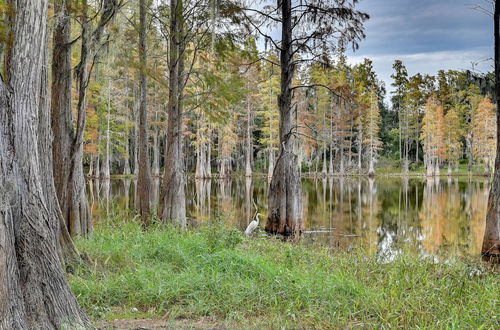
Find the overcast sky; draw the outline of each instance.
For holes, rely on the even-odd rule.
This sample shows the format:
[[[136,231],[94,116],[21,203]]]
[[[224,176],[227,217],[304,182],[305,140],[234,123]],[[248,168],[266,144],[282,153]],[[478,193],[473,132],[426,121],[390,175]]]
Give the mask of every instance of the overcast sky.
[[[421,73],[435,74],[439,69],[451,69],[464,70],[473,68],[471,62],[477,62],[493,57],[493,18],[470,8],[474,4],[480,4],[490,8],[490,0],[362,0],[358,8],[370,14],[371,18],[366,24],[366,30],[367,38],[361,42],[360,48],[355,54],[349,54],[349,62],[354,63],[361,62],[365,56],[373,60],[375,69],[380,79],[386,82],[386,87],[390,90],[392,66],[395,59],[401,59],[406,65],[410,75]],[[493,61],[486,61],[479,64],[477,68],[482,71],[491,71]]]

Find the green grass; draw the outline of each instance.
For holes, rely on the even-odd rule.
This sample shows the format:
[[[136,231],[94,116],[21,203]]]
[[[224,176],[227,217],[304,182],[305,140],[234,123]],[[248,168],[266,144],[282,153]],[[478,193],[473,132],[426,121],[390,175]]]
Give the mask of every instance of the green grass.
[[[246,239],[235,229],[226,228],[221,223],[188,232],[157,225],[144,232],[136,222],[100,224],[91,239],[77,241],[79,249],[89,255],[92,262],[80,266],[69,276],[71,285],[80,302],[93,319],[131,318],[198,319],[209,316],[228,328],[313,328],[377,327],[468,328],[499,328],[500,276],[485,269],[482,264],[461,260],[439,264],[413,256],[405,256],[390,264],[378,264],[375,257],[354,253],[333,253],[322,248],[293,244],[265,238]]]

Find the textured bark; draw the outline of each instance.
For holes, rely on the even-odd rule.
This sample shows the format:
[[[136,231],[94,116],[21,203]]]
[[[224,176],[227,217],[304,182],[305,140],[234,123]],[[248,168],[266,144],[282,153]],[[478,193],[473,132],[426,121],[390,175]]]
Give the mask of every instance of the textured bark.
[[[78,146],[73,128],[71,97],[72,90],[71,37],[71,21],[68,10],[69,0],[56,0],[55,5],[55,23],[53,35],[52,84],[51,107],[51,122],[53,137],[53,156],[54,164],[53,169],[55,185],[65,224],[71,235],[87,235],[92,229],[90,211],[86,195],[82,162],[82,145]]]
[[[148,224],[151,214],[150,205],[151,201],[150,199],[151,185],[152,187],[151,177],[150,160],[148,148],[148,144],[149,140],[148,133],[149,128],[147,112],[147,82],[146,71],[147,65],[146,42],[146,0],[140,0],[140,19],[139,42],[140,72],[139,71],[140,81],[140,96],[139,119],[139,128],[138,155],[140,164],[138,172],[138,183],[139,209],[144,226]]]
[[[497,110],[497,145],[494,177],[490,192],[488,204],[488,209],[486,219],[486,225],[482,248],[482,254],[483,260],[493,263],[500,263],[500,21],[500,0],[496,0],[495,4],[494,23],[495,55],[495,71],[496,83],[495,87]]]
[[[52,329],[84,327],[88,324],[88,320],[72,294],[59,261],[57,244],[60,231],[61,214],[58,208],[57,199],[52,181],[52,159],[50,151],[50,130],[48,116],[46,58],[47,36],[47,0],[17,1],[15,31],[16,36],[13,42],[12,55],[7,84],[0,80],[0,176],[0,329]]]
[[[184,171],[183,137],[182,116],[182,94],[184,63],[183,26],[182,22],[183,6],[182,0],[171,0],[170,40],[169,77],[168,125],[167,132],[167,148],[165,162],[165,172],[162,181],[160,196],[159,209],[158,213],[163,221],[175,221],[185,228],[186,222],[185,178]]]
[[[282,31],[282,35],[280,55],[281,77],[281,91],[278,100],[280,115],[280,154],[277,160],[270,185],[269,198],[269,211],[268,220],[265,228],[267,232],[281,234],[287,236],[300,234],[304,228],[302,193],[297,157],[293,152],[294,139],[293,134],[295,128],[293,122],[292,97],[292,90],[291,86],[292,82],[294,69],[292,55],[292,31],[291,0],[283,0],[281,5]]]

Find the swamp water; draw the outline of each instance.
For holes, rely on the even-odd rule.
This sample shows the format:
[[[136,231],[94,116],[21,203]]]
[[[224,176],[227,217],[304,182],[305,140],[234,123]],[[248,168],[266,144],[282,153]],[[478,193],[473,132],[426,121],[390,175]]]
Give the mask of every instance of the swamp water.
[[[408,248],[424,256],[442,256],[446,258],[461,255],[479,255],[482,241],[489,190],[489,180],[482,177],[425,178],[379,177],[373,178],[302,178],[306,225],[305,240],[336,249],[359,249],[370,255],[376,254],[380,261],[389,261]],[[196,180],[190,177],[187,180],[186,194],[187,216],[202,222],[210,222],[222,215],[231,226],[244,230],[255,214],[254,202],[262,215],[259,227],[263,228],[267,213],[268,180],[264,177],[202,180]],[[89,180],[87,188],[95,222],[104,221],[114,207],[120,210],[133,209],[136,197],[135,181],[130,179]],[[159,191],[159,179],[154,180],[153,198],[156,204]]]

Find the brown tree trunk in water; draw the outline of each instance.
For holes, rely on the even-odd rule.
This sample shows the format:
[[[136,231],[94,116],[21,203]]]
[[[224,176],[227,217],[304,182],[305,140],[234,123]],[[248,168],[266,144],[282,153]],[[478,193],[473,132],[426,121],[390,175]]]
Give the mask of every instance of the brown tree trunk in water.
[[[500,263],[500,21],[500,0],[495,0],[494,28],[495,48],[495,71],[496,83],[495,87],[497,108],[497,145],[494,177],[490,192],[488,204],[488,209],[486,219],[486,225],[482,248],[482,254],[483,260],[495,263]]]
[[[151,178],[150,159],[148,149],[148,129],[149,129],[147,113],[147,83],[146,70],[147,66],[146,39],[146,0],[140,0],[140,20],[139,43],[140,71],[140,97],[139,120],[139,135],[138,148],[139,158],[138,183],[139,209],[144,226],[148,224],[151,215],[150,206],[150,193],[152,185]]]
[[[182,109],[182,96],[184,64],[183,28],[182,24],[183,6],[182,0],[171,0],[170,6],[172,14],[171,13],[170,32],[171,30],[170,43],[169,74],[169,95],[168,108],[167,151],[165,166],[165,171],[161,187],[159,207],[159,215],[163,221],[176,221],[184,228],[186,224],[186,212],[184,166],[183,144]]]
[[[56,16],[53,37],[52,82],[51,115],[51,121],[53,137],[53,165],[54,180],[58,198],[66,226],[71,236],[89,234],[92,230],[90,211],[86,195],[82,162],[82,146],[77,144],[73,124],[71,104],[72,77],[71,48],[71,24],[68,7],[70,0],[56,0],[55,5]]]
[[[281,234],[286,236],[295,235],[300,235],[304,228],[302,193],[297,157],[293,152],[294,129],[292,104],[292,83],[294,68],[292,54],[292,27],[291,0],[283,0],[281,4],[282,28],[282,38],[280,54],[281,78],[281,91],[278,100],[280,115],[280,154],[277,160],[270,185],[269,198],[269,211],[268,220],[265,227],[266,231],[275,234]]]
[[[48,114],[46,63],[47,31],[47,0],[18,1],[16,10],[15,37],[13,41],[13,57],[8,69],[10,78],[8,83],[0,82],[0,182],[0,247],[0,329],[51,329],[83,327],[90,325],[87,318],[74,297],[67,282],[59,261],[57,244],[61,217],[53,184],[51,151],[48,142],[50,140]]]

